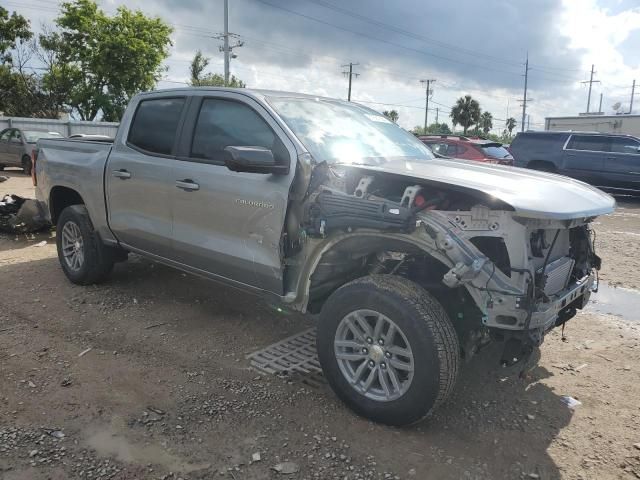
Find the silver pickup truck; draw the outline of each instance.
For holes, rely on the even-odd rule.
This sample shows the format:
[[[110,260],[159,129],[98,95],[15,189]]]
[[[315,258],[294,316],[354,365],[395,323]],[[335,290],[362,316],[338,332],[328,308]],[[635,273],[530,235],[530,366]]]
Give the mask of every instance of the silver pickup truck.
[[[461,364],[491,340],[504,342],[504,364],[527,360],[549,330],[571,319],[588,301],[600,261],[594,251],[590,224],[596,216],[612,212],[615,200],[599,190],[569,178],[515,168],[436,158],[420,141],[373,110],[354,103],[299,94],[241,89],[189,88],[139,94],[131,101],[114,141],[40,140],[34,170],[38,199],[44,203],[57,230],[58,257],[65,275],[77,285],[103,281],[115,264],[133,252],[174,267],[275,299],[297,311],[318,313],[317,351],[327,379],[337,395],[359,414],[384,423],[399,425],[415,422],[429,414],[451,394]]]

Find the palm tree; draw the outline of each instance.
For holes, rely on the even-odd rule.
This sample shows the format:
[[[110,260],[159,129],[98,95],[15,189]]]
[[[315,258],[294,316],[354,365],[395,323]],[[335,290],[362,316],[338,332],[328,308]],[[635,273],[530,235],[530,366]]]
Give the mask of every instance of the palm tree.
[[[383,115],[396,124],[400,116],[396,110],[392,110],[390,111],[383,111]]]
[[[493,127],[493,118],[491,113],[487,111],[484,111],[480,117],[479,124],[479,125],[486,136],[489,132]]]
[[[508,131],[510,136],[512,135],[512,132],[515,127],[516,127],[517,123],[515,119],[516,118],[511,117],[507,119],[506,123],[506,127]]]
[[[465,136],[470,126],[478,123],[480,116],[480,107],[478,102],[469,95],[459,98],[456,103],[452,108],[450,115],[453,122],[454,126],[460,124],[463,128]]]

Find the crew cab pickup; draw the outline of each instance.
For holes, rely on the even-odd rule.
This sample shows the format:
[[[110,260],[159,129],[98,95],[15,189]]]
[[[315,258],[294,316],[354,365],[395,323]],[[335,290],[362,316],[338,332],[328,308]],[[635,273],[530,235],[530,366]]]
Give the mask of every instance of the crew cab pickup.
[[[139,94],[131,100],[114,141],[40,140],[33,173],[38,195],[56,226],[59,261],[69,280],[80,285],[99,282],[130,252],[273,299],[300,312],[319,313],[316,348],[327,379],[337,395],[359,414],[387,424],[410,424],[428,415],[451,394],[461,363],[492,340],[504,342],[503,362],[527,361],[549,330],[564,323],[586,304],[594,287],[594,273],[601,265],[593,247],[590,223],[599,215],[611,213],[615,205],[613,198],[579,181],[547,173],[460,160],[436,159],[423,143],[375,111],[355,103],[298,94],[243,89],[189,88]]]

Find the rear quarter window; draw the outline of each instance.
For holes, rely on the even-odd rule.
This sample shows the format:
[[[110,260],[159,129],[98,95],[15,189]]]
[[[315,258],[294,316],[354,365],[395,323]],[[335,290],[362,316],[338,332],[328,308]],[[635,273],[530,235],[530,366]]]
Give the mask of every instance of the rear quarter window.
[[[144,100],[139,103],[129,130],[127,144],[147,152],[165,155],[171,155],[176,136],[179,122],[185,103],[185,97],[178,98],[160,98]]]

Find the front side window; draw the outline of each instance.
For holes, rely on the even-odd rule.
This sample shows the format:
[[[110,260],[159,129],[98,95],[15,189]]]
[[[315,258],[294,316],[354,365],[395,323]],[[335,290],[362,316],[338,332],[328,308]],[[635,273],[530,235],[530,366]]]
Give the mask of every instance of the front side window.
[[[224,163],[225,155],[224,149],[229,146],[256,146],[271,149],[277,164],[288,164],[288,152],[283,143],[262,117],[249,106],[240,102],[221,99],[208,98],[203,100],[195,128],[191,149],[191,157],[209,160],[215,163]]]
[[[429,161],[434,159],[433,153],[420,140],[379,113],[361,105],[335,100],[310,97],[269,97],[268,101],[287,125],[311,154],[317,162],[324,162],[339,164],[370,164],[379,166],[393,159],[400,159],[408,161]]]
[[[171,155],[176,135],[180,118],[185,102],[185,98],[159,98],[141,101],[134,116],[128,135],[128,144],[148,152],[166,155]]]
[[[613,137],[610,139],[611,143],[611,152],[615,153],[636,154],[640,154],[639,147],[640,149],[640,143],[634,139],[621,137]]]
[[[568,149],[588,151],[595,151],[608,152],[608,140],[606,136],[586,135],[573,135],[570,140],[567,146]]]

